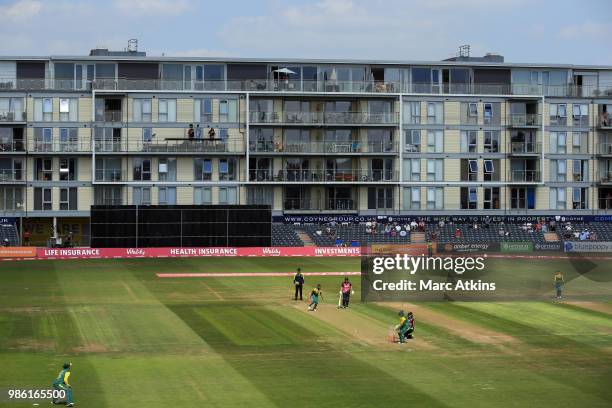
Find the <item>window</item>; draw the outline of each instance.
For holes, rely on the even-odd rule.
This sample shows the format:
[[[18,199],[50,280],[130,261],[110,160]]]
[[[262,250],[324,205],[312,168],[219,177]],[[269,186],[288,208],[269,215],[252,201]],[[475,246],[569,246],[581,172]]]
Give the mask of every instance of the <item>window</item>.
[[[60,115],[59,117],[60,121],[67,121],[74,122],[78,121],[78,98],[60,98],[59,101]]]
[[[60,204],[59,209],[63,211],[70,210],[77,210],[77,187],[72,187],[70,188],[60,188]]]
[[[484,103],[483,108],[483,120],[485,125],[488,125],[493,124],[493,104],[491,103]]]
[[[48,211],[52,210],[52,188],[42,188],[38,187],[34,189],[34,210],[41,211]]]
[[[562,160],[552,159],[550,162],[550,177],[551,181],[556,182],[566,182],[566,175],[567,171],[566,166],[566,160]]]
[[[477,209],[477,187],[461,187],[460,192],[460,205],[461,209]]]
[[[15,210],[21,210],[23,209],[22,205],[24,205],[23,194],[23,190],[21,187],[1,186],[0,189],[0,210],[4,211]]]
[[[368,187],[368,209],[392,209],[394,200],[393,196],[394,188],[392,187]]]
[[[194,187],[194,205],[208,205],[212,204],[212,189],[209,187]]]
[[[550,104],[550,125],[567,125],[566,115],[567,116],[566,108],[566,104]]]
[[[273,191],[274,189],[273,187],[251,186],[247,188],[247,204],[252,205],[273,205],[274,197]],[[338,201],[342,201],[339,198]],[[349,195],[350,197],[350,190]],[[332,200],[332,198],[329,199]]]
[[[213,117],[212,99],[194,99],[194,121],[201,123],[212,123]]]
[[[572,160],[572,181],[577,182],[581,182],[588,181],[588,160]]]
[[[468,181],[477,181],[478,177],[478,164],[477,160],[471,159],[469,160],[468,161]]]
[[[151,205],[151,191],[150,187],[133,187],[133,205]]]
[[[49,122],[53,120],[52,115],[53,108],[52,107],[52,98],[34,98],[34,121],[42,121]]]
[[[237,204],[237,188],[235,187],[219,187],[219,204]]]
[[[41,152],[49,152],[53,151],[53,143],[52,128],[34,128],[34,134],[35,150]]]
[[[408,124],[421,124],[421,111],[420,107],[421,103],[417,101],[404,102],[404,121]]]
[[[444,130],[428,130],[427,137],[427,151],[430,153],[442,153],[444,149]]]
[[[194,179],[197,181],[212,181],[212,160],[210,159],[194,158]]]
[[[61,152],[68,152],[79,151],[78,136],[78,128],[60,128],[60,143],[59,147]]]
[[[158,187],[158,205],[176,205],[176,187]]]
[[[235,158],[230,158],[226,159],[219,159],[219,180],[226,181],[232,181],[236,180],[236,162]]]
[[[403,189],[403,209],[408,210],[421,210],[421,187],[408,187]]]
[[[134,122],[152,122],[152,99],[138,98],[133,100],[133,118]]]
[[[588,132],[572,132],[572,154],[586,154],[588,151]]]
[[[485,153],[499,153],[500,131],[484,131],[484,140],[483,147]]]
[[[484,174],[484,181],[493,181],[494,168],[494,164],[493,160],[487,159],[486,158],[483,162]]]
[[[152,129],[153,128],[143,128],[142,131],[142,140],[143,144],[148,144],[152,143],[153,136]]]
[[[176,122],[176,99],[159,99],[158,118],[158,122]]]
[[[73,158],[66,158],[60,157],[59,162],[59,177],[60,181],[72,181],[76,180],[77,174],[77,159]]]
[[[96,186],[94,190],[94,201],[96,205],[122,205],[122,187],[118,186]]]
[[[588,104],[572,104],[573,114],[573,126],[588,126]]]
[[[588,188],[583,188],[577,187],[572,189],[572,209],[588,209],[588,200],[587,202],[588,194]]]
[[[567,135],[566,132],[550,132],[550,152],[556,154],[565,154],[566,152]]]
[[[386,159],[371,159],[369,162],[370,175],[371,180],[376,181],[392,181],[394,174],[394,166],[393,159],[390,158]]]
[[[462,102],[460,106],[461,116],[461,124],[471,124],[475,125],[478,124],[478,103],[474,102]]]
[[[476,103],[469,103],[468,110],[468,116],[472,117],[476,117],[478,114],[478,107],[477,109],[478,104]]]
[[[427,181],[443,181],[443,159],[427,159]]]
[[[443,209],[443,187],[427,187],[427,210],[439,210]]]
[[[237,100],[219,100],[219,122],[238,122],[237,115]]]
[[[405,151],[410,153],[421,152],[421,130],[417,129],[405,130],[405,141],[406,139]]]
[[[53,181],[52,158],[37,158],[35,161],[35,180],[40,181]]]
[[[176,181],[176,174],[177,158],[159,158],[158,163],[158,177],[159,181]]]
[[[443,102],[427,102],[427,116],[428,124],[443,124]]]
[[[566,188],[560,188],[550,187],[550,209],[559,209],[561,210],[566,209]]]
[[[151,181],[151,159],[139,158],[133,158],[133,180],[140,181]]]
[[[420,181],[421,165],[421,159],[404,159],[404,177],[405,181]]]
[[[483,204],[483,209],[500,209],[500,187],[485,187],[483,191],[484,195]]]
[[[23,179],[23,159],[12,158],[8,157],[0,157],[0,181],[19,181]]]
[[[473,153],[477,151],[477,131],[461,131],[460,135],[461,137],[461,153]]]
[[[535,209],[535,192],[534,188],[528,187],[530,188],[511,188],[510,192],[511,198],[511,209]]]

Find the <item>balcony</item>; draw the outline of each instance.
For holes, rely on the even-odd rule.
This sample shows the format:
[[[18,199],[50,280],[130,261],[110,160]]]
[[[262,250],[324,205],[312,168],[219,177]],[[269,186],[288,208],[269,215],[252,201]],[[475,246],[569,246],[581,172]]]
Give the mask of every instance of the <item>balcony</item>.
[[[612,116],[611,116],[607,113],[600,113],[598,122],[598,126],[599,128],[608,129],[612,129]]]
[[[304,143],[285,143],[281,144],[269,142],[250,142],[250,152],[255,153],[261,152],[266,153],[295,154],[394,154],[398,152],[398,146],[396,142],[389,141],[387,142],[368,142],[364,143],[356,141],[348,141],[344,142],[334,141],[315,141]]]
[[[597,180],[602,184],[612,184],[612,171],[600,171],[598,174]]]
[[[107,110],[105,111],[100,113],[96,113],[95,118],[97,122],[122,122],[122,111],[120,110]]]
[[[127,174],[123,170],[119,169],[95,169],[95,182],[116,182],[127,181]]]
[[[598,146],[597,153],[598,155],[607,156],[612,156],[612,143],[600,143]]]
[[[338,183],[353,183],[357,182],[361,183],[376,182],[394,182],[398,181],[398,175],[395,171],[373,170],[333,170],[283,169],[276,172],[265,170],[250,170],[249,175],[250,181],[277,182],[300,183],[310,182],[317,183],[327,183],[331,182]]]
[[[541,182],[541,175],[539,170],[511,170],[508,174],[508,181],[513,182]]]
[[[380,114],[361,112],[281,112],[250,112],[250,124],[281,124],[285,125],[296,124],[329,125],[393,125],[399,123],[399,116],[395,113],[378,113]]]
[[[0,169],[0,183],[24,182],[23,177],[23,173],[21,170],[9,169]]]
[[[0,122],[12,123],[19,122],[24,122],[27,120],[27,116],[26,112],[1,111],[0,112]]]
[[[30,147],[29,151],[39,153],[59,153],[64,152],[68,153],[83,152],[91,152],[91,143],[88,141],[71,141],[67,142],[53,141],[49,142],[37,141],[35,140]]]
[[[352,199],[333,199],[321,200],[321,202],[314,200],[308,200],[296,198],[295,199],[287,198],[283,200],[283,210],[288,211],[353,211],[358,209],[356,201]]]
[[[508,146],[508,155],[539,155],[541,152],[541,143],[537,142],[511,142]]]
[[[509,114],[509,127],[538,127],[542,125],[541,118],[541,114]]]
[[[25,144],[23,141],[19,140],[7,140],[5,141],[0,141],[0,152],[25,152]]]

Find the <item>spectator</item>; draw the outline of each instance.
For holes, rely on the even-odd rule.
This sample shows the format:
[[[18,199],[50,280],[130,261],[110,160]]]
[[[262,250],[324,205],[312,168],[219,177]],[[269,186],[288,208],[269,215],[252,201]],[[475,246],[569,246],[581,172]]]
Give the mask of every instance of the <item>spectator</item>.
[[[198,139],[202,139],[202,131],[199,124],[196,125],[195,134],[195,138]]]
[[[30,244],[31,233],[30,232],[27,228],[24,232],[23,236],[24,244],[25,246],[29,246]]]
[[[8,247],[10,246],[10,242],[9,242],[8,238],[4,238],[3,245],[4,247]]]
[[[213,140],[214,138],[215,140],[215,136],[216,134],[214,128],[213,128],[209,126],[208,135],[209,139]]]
[[[188,133],[187,131],[188,137],[189,141],[190,140],[194,139],[194,131],[193,124],[189,124]]]
[[[460,228],[456,228],[454,235],[455,235],[455,239],[460,239],[462,234],[461,235],[461,231]]]

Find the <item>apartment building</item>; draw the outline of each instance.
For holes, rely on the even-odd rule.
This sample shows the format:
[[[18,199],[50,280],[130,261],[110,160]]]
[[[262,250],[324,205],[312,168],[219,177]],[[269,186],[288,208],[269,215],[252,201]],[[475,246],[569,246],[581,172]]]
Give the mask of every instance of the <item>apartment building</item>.
[[[612,207],[612,75],[612,67],[504,63],[500,56],[428,62],[332,61],[147,57],[144,53],[95,50],[88,56],[60,57],[0,57],[0,216],[24,220],[24,229],[40,240],[57,232],[73,231],[81,241],[86,241],[91,204],[169,205],[174,204],[270,204],[275,215],[324,213],[347,214],[556,214],[609,212]]]

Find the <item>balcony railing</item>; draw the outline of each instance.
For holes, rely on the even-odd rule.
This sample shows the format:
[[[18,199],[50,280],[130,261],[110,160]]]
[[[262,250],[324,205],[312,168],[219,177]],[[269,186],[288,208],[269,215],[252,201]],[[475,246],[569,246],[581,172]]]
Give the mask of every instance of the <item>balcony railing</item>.
[[[96,121],[103,122],[121,122],[122,120],[122,111],[120,110],[107,110],[103,112],[96,113],[95,118]]]
[[[604,183],[609,184],[607,183],[612,183],[612,171],[600,171],[598,175],[598,179],[600,183]]]
[[[573,126],[578,127],[585,127],[589,126],[589,116],[587,115],[576,115],[572,117],[573,122]]]
[[[171,138],[167,140],[150,142],[134,140],[127,141],[123,140],[111,141],[95,140],[95,146],[96,152],[101,153],[107,152],[124,153],[136,152],[153,153],[245,153],[244,144],[242,140],[227,140],[193,139]]]
[[[308,200],[296,198],[295,199],[287,198],[283,200],[283,209],[289,211],[294,210],[317,211],[348,211],[357,209],[357,204],[355,200],[351,199],[330,199],[318,201],[316,200]]]
[[[276,172],[265,170],[251,170],[249,176],[250,181],[265,181],[288,182],[363,182],[389,182],[398,181],[398,175],[395,171],[373,170],[309,170],[305,169],[299,170],[283,169]]]
[[[532,127],[541,126],[541,115],[537,114],[510,114],[509,117],[510,126],[515,127]]]
[[[603,198],[603,197],[598,199],[598,207],[599,209],[608,210],[612,210],[612,195],[611,195],[607,198]]]
[[[541,143],[537,142],[510,142],[508,148],[508,153],[512,155],[537,154],[541,153]]]
[[[4,77],[0,79],[0,90],[153,90],[233,91],[270,92],[305,92],[334,93],[338,92],[353,93],[396,93],[400,92],[426,94],[458,94],[519,95],[577,97],[608,96],[612,95],[612,87],[564,85],[500,84],[477,84],[473,83],[461,84],[419,83],[408,84],[395,81],[386,81],[370,80],[366,81],[306,80],[293,79],[285,80],[261,79],[192,81],[152,79],[111,79],[99,78],[93,81],[77,81],[70,79],[36,79]]]
[[[0,169],[0,182],[17,182],[24,181],[23,178],[23,172],[21,171],[16,171],[13,169]]]
[[[25,150],[25,144],[23,141],[15,140],[10,140],[6,141],[0,141],[0,152],[24,152]]]
[[[50,142],[36,141],[31,142],[31,146],[29,146],[29,150],[33,152],[41,152],[39,153],[48,152],[91,152],[91,143],[88,141],[79,140],[75,141],[64,142],[55,140]]]
[[[250,112],[250,122],[257,124],[274,124],[278,123],[287,124],[316,124],[320,125],[324,124],[333,125],[372,124],[395,124],[399,122],[399,116],[395,113],[378,113],[356,112],[258,112]]]
[[[612,155],[612,143],[600,143],[598,146],[598,154],[603,155]]]
[[[96,169],[95,174],[95,181],[112,182],[118,182],[127,180],[127,173],[120,169]]]
[[[1,111],[0,112],[0,122],[22,122],[26,121],[27,116],[26,112]]]
[[[348,141],[344,142],[334,141],[314,141],[302,143],[289,143],[255,142],[250,142],[250,152],[258,152],[281,153],[290,154],[297,153],[334,154],[357,153],[398,153],[398,147],[396,142],[368,142]]]
[[[541,176],[540,171],[536,170],[510,170],[509,173],[508,180],[512,182],[541,182]]]

